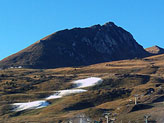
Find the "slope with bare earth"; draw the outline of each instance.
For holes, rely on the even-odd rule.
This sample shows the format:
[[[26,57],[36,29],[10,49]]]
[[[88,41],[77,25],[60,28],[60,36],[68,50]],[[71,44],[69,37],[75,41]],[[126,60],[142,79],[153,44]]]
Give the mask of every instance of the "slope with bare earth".
[[[158,46],[152,46],[154,47],[146,48],[145,50],[150,53],[157,55],[158,54],[164,54],[164,49]]]
[[[1,70],[0,73],[0,121],[5,123],[20,122],[59,122],[60,120],[63,122],[67,121],[70,118],[82,113],[95,120],[99,120],[99,117],[101,117],[105,123],[105,119],[103,113],[107,112],[111,112],[118,122],[129,122],[129,118],[134,123],[138,122],[141,123],[144,121],[144,115],[149,114],[152,116],[148,120],[152,122],[162,123],[163,119],[164,107],[162,101],[164,101],[164,90],[163,92],[164,84],[164,55],[158,55],[141,59],[125,60],[104,63],[98,64],[82,67],[72,68],[72,67],[52,69],[19,69],[17,68]],[[50,105],[46,107],[38,109],[32,110],[26,110],[18,112],[13,112],[10,104],[26,102],[38,100],[42,100],[47,97],[53,94],[55,91],[73,88],[72,82],[76,80],[88,78],[89,77],[98,77],[103,79],[103,82],[101,84],[86,88],[88,91],[82,93],[66,96],[62,98],[49,100]],[[139,95],[138,100],[139,105],[135,106],[134,103],[134,95]]]

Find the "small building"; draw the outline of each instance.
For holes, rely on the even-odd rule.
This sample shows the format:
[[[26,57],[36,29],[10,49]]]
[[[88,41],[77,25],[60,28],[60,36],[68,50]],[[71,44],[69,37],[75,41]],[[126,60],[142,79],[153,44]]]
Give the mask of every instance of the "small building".
[[[69,119],[66,123],[92,123],[92,120],[90,118],[83,114],[81,114],[74,116],[74,117]]]

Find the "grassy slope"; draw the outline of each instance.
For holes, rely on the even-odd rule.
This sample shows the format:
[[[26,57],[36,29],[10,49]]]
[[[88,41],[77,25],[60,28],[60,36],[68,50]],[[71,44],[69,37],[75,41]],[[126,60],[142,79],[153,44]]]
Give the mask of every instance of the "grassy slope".
[[[84,113],[91,117],[95,119],[102,116],[105,111],[109,111],[117,114],[117,121],[128,122],[128,118],[129,119],[134,122],[137,120],[142,123],[144,114],[151,113],[152,116],[150,120],[157,120],[160,122],[163,112],[164,106],[161,102],[156,103],[152,103],[155,99],[159,97],[164,95],[163,89],[164,77],[164,55],[160,55],[142,59],[117,61],[93,65],[84,67],[76,68],[63,68],[42,70],[36,69],[14,69],[0,70],[0,122],[24,122],[28,121],[43,122],[52,122],[60,120],[64,120],[75,115],[79,113]],[[53,93],[54,90],[68,89],[73,86],[69,83],[72,81],[84,78],[90,77],[92,76],[100,77],[104,79],[103,83],[94,87],[88,88],[90,90],[88,92],[65,97],[61,99],[53,100],[49,100],[52,104],[47,107],[42,109],[32,110],[20,112],[15,113],[10,111],[10,104],[16,102],[23,102],[42,99],[47,96]],[[143,110],[137,107],[137,111],[133,103],[135,94],[142,95],[139,100],[140,104],[144,104],[149,107]],[[150,88],[155,90],[150,95]],[[132,102],[129,101],[130,98]]]

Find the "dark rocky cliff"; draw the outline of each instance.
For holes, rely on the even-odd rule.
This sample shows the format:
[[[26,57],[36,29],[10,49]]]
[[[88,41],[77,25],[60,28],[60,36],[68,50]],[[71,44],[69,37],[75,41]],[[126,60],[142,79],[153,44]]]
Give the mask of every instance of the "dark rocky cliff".
[[[131,34],[120,27],[116,26],[113,22],[109,22],[103,25],[96,25],[86,28],[76,28],[68,30],[68,29],[56,32],[42,39],[30,46],[21,51],[6,58],[0,61],[0,68],[4,68],[21,66],[29,68],[55,68],[59,67],[78,66],[87,65],[104,62],[109,61],[127,59],[131,59],[137,57],[144,57],[149,55],[143,48],[142,46],[137,43]]]

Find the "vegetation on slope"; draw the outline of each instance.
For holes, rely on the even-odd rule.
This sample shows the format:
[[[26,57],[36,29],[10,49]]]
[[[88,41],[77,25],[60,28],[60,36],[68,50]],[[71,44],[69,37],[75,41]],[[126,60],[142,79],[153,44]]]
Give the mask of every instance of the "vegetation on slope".
[[[84,113],[85,114],[93,119],[98,120],[100,116],[105,122],[105,120],[103,113],[108,112],[112,112],[113,114],[117,114],[116,118],[118,122],[122,120],[124,122],[128,122],[128,118],[129,119],[134,122],[143,122],[143,116],[148,113],[151,113],[152,116],[150,120],[155,121],[160,121],[164,108],[161,102],[163,101],[164,93],[163,89],[164,85],[164,54],[159,56],[153,56],[148,58],[142,59],[129,60],[117,61],[105,63],[97,64],[89,66],[76,68],[69,68],[47,69],[10,69],[0,70],[0,121],[3,122],[38,122],[57,122],[60,120],[64,121],[78,114]],[[88,91],[84,93],[67,96],[63,98],[59,99],[50,100],[51,105],[42,109],[22,111],[20,112],[13,112],[10,104],[18,102],[26,102],[36,100],[40,100],[54,93],[52,91],[72,88],[73,86],[70,82],[80,79],[86,78],[91,76],[100,77],[104,80],[102,84],[92,87],[88,88],[87,87]],[[138,102],[140,104],[138,108],[134,104],[134,95],[139,94]],[[143,105],[150,108],[142,108]],[[160,115],[157,115],[157,112],[160,112]]]

